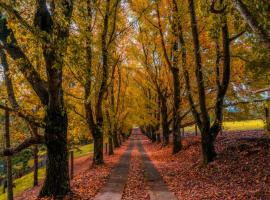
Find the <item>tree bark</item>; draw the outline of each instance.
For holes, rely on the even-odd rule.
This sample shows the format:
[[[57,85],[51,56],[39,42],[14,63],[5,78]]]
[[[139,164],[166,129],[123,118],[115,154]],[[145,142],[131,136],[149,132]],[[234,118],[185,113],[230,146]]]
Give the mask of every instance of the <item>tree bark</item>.
[[[121,147],[122,143],[121,136],[119,132],[117,135],[118,135],[119,140],[119,144]]]
[[[93,161],[93,165],[99,165],[104,163],[103,156],[103,135],[102,130],[103,129],[97,128],[95,133],[94,136],[94,150]]]
[[[47,159],[46,176],[42,190],[40,192],[40,197],[49,196],[53,196],[57,198],[62,198],[70,192],[69,177],[68,159],[67,138],[67,129],[68,121],[67,116],[65,111],[60,113],[55,110],[53,112],[51,109],[47,111],[45,119],[46,123],[45,133],[45,137],[47,149]]]
[[[118,139],[117,132],[114,127],[113,129],[113,140],[114,148],[116,148],[120,147],[120,144]]]
[[[180,103],[180,86],[179,73],[179,69],[177,68],[173,68],[172,71],[173,76],[174,92],[173,118],[173,154],[178,153],[182,148],[181,138],[180,123],[179,111]]]
[[[114,154],[113,149],[113,140],[111,131],[110,131],[108,140],[109,142],[109,150],[108,154],[111,155],[113,155]]]

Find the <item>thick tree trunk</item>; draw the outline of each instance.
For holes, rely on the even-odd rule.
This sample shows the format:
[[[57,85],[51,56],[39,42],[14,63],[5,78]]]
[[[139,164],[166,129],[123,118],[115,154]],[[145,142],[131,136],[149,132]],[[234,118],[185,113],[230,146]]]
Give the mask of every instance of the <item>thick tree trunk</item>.
[[[214,145],[216,136],[218,131],[218,129],[204,129],[206,130],[202,130],[201,137],[202,151],[203,159],[203,163],[206,165],[214,160],[217,154],[216,153]]]
[[[93,165],[99,165],[104,163],[103,158],[103,134],[98,134],[98,135],[94,137],[94,150],[93,161]]]
[[[57,198],[61,198],[70,192],[69,177],[68,160],[67,137],[67,129],[68,121],[67,117],[66,112],[57,112],[48,110],[45,117],[46,126],[45,131],[45,137],[47,149],[47,159],[46,176],[42,190],[40,192],[40,197],[49,196],[53,196]]]

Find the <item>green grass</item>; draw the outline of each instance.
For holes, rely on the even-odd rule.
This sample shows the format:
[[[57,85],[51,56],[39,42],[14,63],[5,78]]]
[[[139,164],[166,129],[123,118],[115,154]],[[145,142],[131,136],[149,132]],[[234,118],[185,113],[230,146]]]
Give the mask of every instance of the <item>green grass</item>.
[[[15,180],[14,181],[15,187],[13,189],[14,195],[15,195],[23,191],[32,187],[33,185],[33,172],[30,173],[22,177]],[[45,178],[45,168],[41,168],[40,170],[39,168],[39,180],[41,180]],[[0,189],[0,200],[6,200],[7,198],[7,194],[5,193],[6,194],[1,193],[3,192],[3,185]]]
[[[14,179],[14,183],[16,187],[13,189],[14,195],[15,196],[20,193],[27,189],[31,188],[33,185],[33,172],[23,176],[22,177],[15,180]],[[74,157],[77,158],[84,156],[88,154],[93,151],[93,144],[87,144],[89,145],[85,145],[78,148],[80,149],[75,149],[74,152]],[[38,174],[39,180],[41,180],[45,178],[45,169],[44,167],[39,169],[39,176]],[[3,187],[4,186],[0,187],[0,200],[6,200],[7,198],[7,193],[3,194]],[[35,162],[31,158],[28,162],[29,167],[31,167],[35,164],[32,163]]]
[[[244,121],[227,121],[223,122],[223,130],[226,131],[233,131],[250,130],[259,130],[264,129],[264,121],[262,120],[246,120]],[[188,126],[190,127],[185,127],[185,132],[194,132],[195,130],[195,126]]]
[[[245,130],[255,130],[264,129],[264,121],[262,120],[247,120],[245,121],[241,121],[225,122],[223,124],[224,130],[234,131]]]
[[[76,149],[74,151],[74,157],[77,158],[81,157],[90,153],[91,152],[93,152],[93,143],[92,143],[90,144],[89,144],[79,147],[80,150]]]

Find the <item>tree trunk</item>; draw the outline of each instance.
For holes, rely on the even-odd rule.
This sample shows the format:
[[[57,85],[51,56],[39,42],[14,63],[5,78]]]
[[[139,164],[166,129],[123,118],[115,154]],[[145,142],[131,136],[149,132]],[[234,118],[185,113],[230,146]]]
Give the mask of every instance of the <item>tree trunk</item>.
[[[113,155],[114,154],[113,149],[113,140],[112,135],[110,130],[108,141],[109,143],[109,149],[108,153],[109,155]]]
[[[7,156],[6,158],[7,176],[7,200],[13,200],[13,189],[12,172],[12,158],[11,156]],[[10,122],[9,111],[7,110],[5,110],[5,147],[6,149],[10,148]]]
[[[122,145],[121,136],[120,134],[117,134],[119,139],[119,145],[121,146]]]
[[[160,133],[158,133],[156,134],[157,142],[158,143],[162,142],[161,141]]]
[[[156,142],[156,134],[154,130],[152,129],[151,135],[151,139],[153,143]]]
[[[214,146],[215,140],[215,139],[212,135],[214,134],[209,130],[210,131],[205,131],[203,130],[201,134],[202,149],[203,159],[203,164],[205,164],[206,165],[214,160],[217,154],[216,154]]]
[[[99,165],[104,163],[103,156],[103,135],[100,129],[96,129],[96,131],[94,135],[94,150],[93,161],[93,165]]]
[[[174,89],[174,99],[173,118],[173,154],[178,153],[182,148],[181,140],[180,121],[179,113],[180,101],[180,86],[179,73],[179,69],[177,68],[172,68],[173,79]]]
[[[65,111],[60,113],[54,111],[48,110],[45,117],[46,126],[45,129],[45,137],[47,149],[47,159],[46,176],[42,190],[40,192],[40,197],[49,196],[53,196],[57,198],[61,198],[70,192],[69,177],[68,160],[67,137],[67,129],[68,121],[67,116]]]
[[[123,132],[121,129],[120,134],[122,137],[124,143],[126,140],[126,134],[124,133]]]
[[[115,131],[113,131],[113,140],[114,148],[116,148],[120,147],[119,140],[118,142],[117,132]]]

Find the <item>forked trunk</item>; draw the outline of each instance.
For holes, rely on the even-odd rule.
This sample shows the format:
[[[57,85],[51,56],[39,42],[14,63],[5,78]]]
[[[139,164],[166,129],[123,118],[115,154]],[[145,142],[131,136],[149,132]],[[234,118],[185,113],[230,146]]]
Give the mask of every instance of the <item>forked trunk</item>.
[[[211,162],[215,159],[217,154],[216,153],[214,145],[215,141],[215,137],[213,137],[213,133],[209,132],[205,132],[203,131],[201,135],[202,135],[201,142],[202,146],[203,164],[206,165]]]

